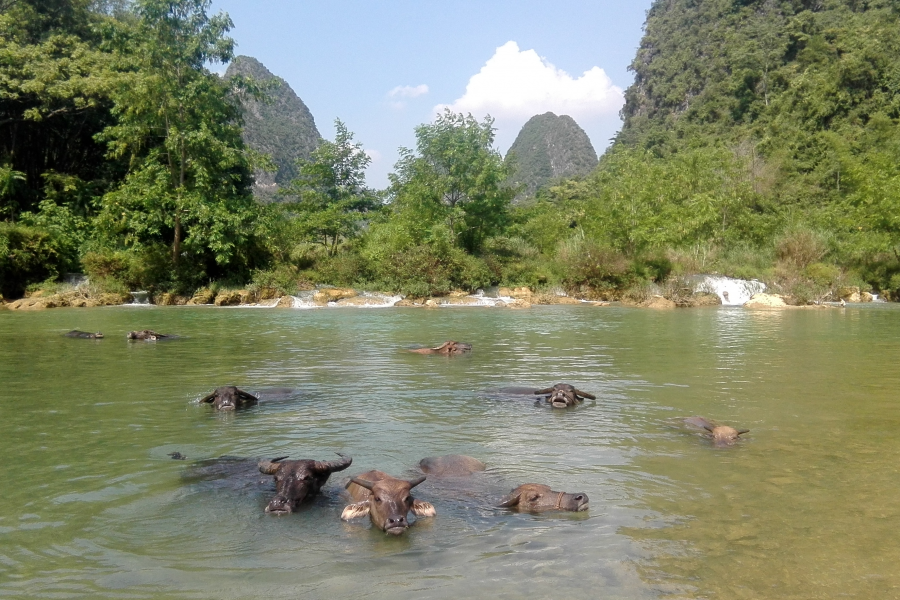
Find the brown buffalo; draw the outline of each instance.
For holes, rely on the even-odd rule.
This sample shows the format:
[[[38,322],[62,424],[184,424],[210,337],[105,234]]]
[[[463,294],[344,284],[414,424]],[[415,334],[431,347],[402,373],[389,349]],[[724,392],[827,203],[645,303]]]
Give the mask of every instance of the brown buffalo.
[[[156,332],[146,329],[139,331],[131,331],[126,336],[128,340],[137,340],[154,341],[166,338],[173,336]]]
[[[569,493],[552,491],[548,485],[529,483],[521,485],[514,489],[504,498],[499,506],[504,508],[508,508],[522,512],[537,512],[558,510],[579,512],[589,510],[589,499],[585,493]]]
[[[75,330],[63,334],[67,337],[86,339],[101,339],[105,336],[101,332],[97,332],[93,333]]]
[[[208,403],[213,405],[216,410],[228,411],[253,405],[258,404],[258,398],[234,386],[223,386],[218,388],[213,392],[206,396],[200,399],[200,403]]]
[[[697,416],[685,419],[686,424],[706,430],[715,447],[726,447],[734,445],[738,440],[740,435],[749,432],[749,429],[736,429],[732,427],[720,424],[702,417]]]
[[[306,498],[314,496],[327,481],[331,473],[346,469],[352,462],[352,458],[339,454],[341,460],[331,461],[317,461],[309,459],[295,460],[287,460],[283,457],[260,461],[258,465],[259,471],[265,474],[273,475],[276,487],[276,494],[269,502],[265,508],[265,512],[281,515],[292,513]]]
[[[453,341],[448,341],[437,347],[431,348],[424,348],[408,350],[411,352],[422,354],[438,354],[451,355],[467,353],[471,351],[472,347],[470,344]]]
[[[394,535],[402,534],[409,526],[407,515],[411,510],[417,517],[429,517],[437,514],[432,504],[414,499],[411,495],[411,489],[423,482],[427,478],[423,476],[410,481],[395,478],[380,471],[372,470],[352,478],[346,487],[351,497],[355,502],[345,507],[340,518],[347,520],[368,515],[373,525],[385,532]]]
[[[597,398],[594,395],[580,391],[571,385],[563,383],[559,383],[549,388],[534,391],[534,395],[548,395],[544,400],[554,408],[565,408],[574,406],[581,402],[586,398],[594,400]]]
[[[419,462],[419,468],[425,473],[439,477],[460,477],[470,475],[476,472],[484,471],[487,467],[484,463],[472,457],[461,455],[447,455],[435,457],[426,457]]]

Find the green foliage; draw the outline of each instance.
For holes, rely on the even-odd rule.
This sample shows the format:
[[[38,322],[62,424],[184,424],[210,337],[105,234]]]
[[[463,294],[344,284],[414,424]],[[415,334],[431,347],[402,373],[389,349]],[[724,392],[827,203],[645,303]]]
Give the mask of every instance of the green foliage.
[[[107,244],[140,252],[164,244],[169,244],[174,281],[196,282],[207,276],[242,270],[247,274],[254,263],[253,225],[257,208],[249,192],[250,176],[248,162],[240,136],[240,114],[224,82],[205,68],[209,62],[227,62],[232,56],[233,40],[224,36],[232,24],[226,15],[207,16],[208,0],[140,0],[137,4],[138,21],[120,31],[114,41],[123,67],[128,69],[113,94],[116,123],[102,132],[113,157],[127,157],[131,166],[122,186],[103,197],[103,210],[97,222]]]
[[[29,284],[56,278],[66,271],[66,259],[58,248],[58,244],[51,233],[40,228],[23,225],[0,222],[0,295],[6,298],[15,298],[21,296]]]
[[[391,192],[396,211],[407,213],[399,218],[409,224],[413,238],[421,242],[427,238],[429,229],[439,224],[447,225],[453,245],[477,254],[488,237],[502,232],[508,221],[509,205],[515,190],[505,185],[510,170],[493,147],[494,136],[493,121],[488,117],[480,124],[470,115],[455,114],[447,110],[432,123],[416,127],[417,151],[401,148],[401,157],[396,166],[396,173],[391,174]]]
[[[335,255],[340,239],[349,240],[358,233],[363,215],[376,207],[375,194],[365,186],[365,171],[371,160],[362,147],[362,143],[353,143],[353,135],[340,120],[335,120],[336,137],[334,142],[323,140],[313,152],[310,161],[297,161],[300,175],[281,193],[295,200],[288,210],[294,213],[302,237],[324,245],[330,255]]]

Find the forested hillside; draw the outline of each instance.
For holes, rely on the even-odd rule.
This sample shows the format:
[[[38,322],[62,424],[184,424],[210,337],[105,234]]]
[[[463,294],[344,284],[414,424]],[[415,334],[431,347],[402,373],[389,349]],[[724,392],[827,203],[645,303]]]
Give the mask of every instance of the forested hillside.
[[[308,160],[321,139],[312,114],[286,81],[272,74],[264,65],[254,58],[245,56],[236,56],[225,72],[226,79],[240,75],[248,77],[264,87],[267,98],[263,100],[247,99],[243,106],[243,141],[252,149],[271,157],[277,169],[274,173],[258,169],[254,171],[254,194],[267,200],[273,199],[277,188],[291,182],[298,174],[296,160]]]
[[[552,181],[567,177],[580,176],[590,173],[597,166],[597,155],[587,135],[581,127],[568,115],[558,116],[551,112],[531,117],[522,128],[507,154],[507,160],[514,160],[514,172],[511,178],[513,185],[521,186],[520,194],[524,197],[531,197],[540,189]]]
[[[680,295],[690,274],[713,272],[761,280],[800,303],[835,298],[841,288],[854,285],[898,299],[900,290],[900,5],[890,0],[658,0],[652,5],[633,67],[636,82],[627,90],[623,129],[591,173],[541,187],[545,177],[569,176],[558,166],[592,163],[587,151],[557,152],[560,147],[578,148],[577,124],[542,114],[516,144],[520,173],[494,149],[494,122],[447,111],[415,129],[415,148],[402,148],[387,190],[371,190],[364,181],[369,158],[344,122],[337,121],[335,140],[321,140],[288,86],[271,87],[272,75],[252,59],[239,59],[224,79],[209,69],[234,60],[228,15],[208,13],[210,0],[0,0],[0,293],[8,299],[56,285],[66,272],[86,273],[97,290],[191,293],[198,288],[240,287],[284,293],[325,283],[424,296],[500,284],[566,292],[583,297],[641,300],[653,294]],[[253,173],[273,160],[280,165],[279,202],[262,204],[252,198]],[[536,197],[512,203],[534,188]]]

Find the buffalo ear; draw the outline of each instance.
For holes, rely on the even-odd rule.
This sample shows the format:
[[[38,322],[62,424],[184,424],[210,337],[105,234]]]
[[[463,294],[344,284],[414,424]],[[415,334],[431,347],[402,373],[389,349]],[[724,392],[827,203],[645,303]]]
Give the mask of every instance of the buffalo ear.
[[[426,476],[423,475],[415,479],[409,481],[410,489],[412,489],[426,480]]]
[[[367,500],[351,504],[346,506],[343,511],[341,517],[342,520],[349,520],[367,515],[369,514],[370,508],[369,501]]]
[[[518,505],[520,498],[520,493],[514,493],[506,496],[497,507],[510,508]]]
[[[350,483],[354,483],[362,487],[371,491],[374,485],[374,483],[361,479],[354,477],[350,479]]]
[[[237,392],[238,397],[243,399],[249,401],[253,402],[258,401],[258,397],[242,390],[238,389]]]
[[[431,517],[436,515],[436,508],[430,503],[418,500],[414,500],[410,510],[418,517]]]
[[[596,396],[593,395],[588,393],[583,392],[577,389],[573,390],[577,396],[579,396],[590,399],[595,400],[596,400]]]
[[[535,390],[532,394],[537,395],[549,394],[553,392],[554,388],[550,387],[542,390]]]
[[[747,429],[739,429],[738,431],[737,429],[737,434],[740,435],[746,433],[747,433],[751,430]]]

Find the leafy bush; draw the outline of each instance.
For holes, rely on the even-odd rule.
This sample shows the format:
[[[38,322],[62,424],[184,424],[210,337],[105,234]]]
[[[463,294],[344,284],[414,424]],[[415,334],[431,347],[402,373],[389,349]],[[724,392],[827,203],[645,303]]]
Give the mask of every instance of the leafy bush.
[[[47,231],[40,228],[0,222],[0,294],[6,298],[16,298],[22,295],[29,284],[57,278],[64,272],[67,265],[66,257],[59,249],[58,241]]]

